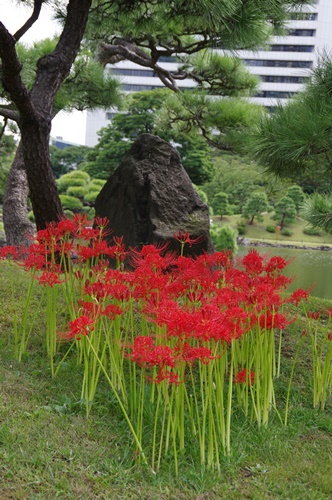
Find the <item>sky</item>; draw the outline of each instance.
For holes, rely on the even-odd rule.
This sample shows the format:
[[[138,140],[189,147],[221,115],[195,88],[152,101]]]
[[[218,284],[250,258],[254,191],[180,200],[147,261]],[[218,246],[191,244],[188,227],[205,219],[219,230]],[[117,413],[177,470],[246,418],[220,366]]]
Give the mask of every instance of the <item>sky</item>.
[[[53,119],[52,126],[51,137],[62,137],[64,140],[78,144],[85,144],[86,113],[82,112],[77,111],[70,113],[60,113]],[[0,20],[5,26],[10,33],[14,34],[24,23],[30,17],[31,9],[20,5],[10,0],[0,0]],[[51,20],[51,9],[44,5],[40,16],[38,20],[20,40],[23,43],[29,44],[47,37],[57,34],[60,30],[55,21]]]

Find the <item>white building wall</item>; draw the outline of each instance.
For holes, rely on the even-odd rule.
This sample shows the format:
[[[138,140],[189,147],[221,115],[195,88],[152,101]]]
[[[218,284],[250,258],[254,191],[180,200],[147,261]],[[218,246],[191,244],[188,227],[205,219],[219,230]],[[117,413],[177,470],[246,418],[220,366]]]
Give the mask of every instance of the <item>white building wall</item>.
[[[256,51],[238,51],[237,55],[245,61],[248,61],[248,69],[263,79],[277,77],[284,77],[286,81],[262,81],[260,85],[260,91],[251,101],[272,108],[279,104],[287,103],[289,97],[294,93],[300,92],[304,86],[303,77],[309,77],[311,69],[316,65],[319,57],[324,51],[332,51],[332,0],[319,0],[316,4],[303,7],[302,11],[311,14],[317,14],[317,19],[311,20],[290,20],[287,24],[288,28],[294,30],[314,30],[313,36],[302,36],[293,34],[289,36],[275,37],[271,40],[269,49]],[[154,76],[152,70],[146,74],[147,69],[128,61],[122,61],[114,66],[118,72],[131,70],[132,75],[118,75],[128,91],[149,89],[163,86],[158,77]],[[104,110],[98,110],[87,113],[86,146],[94,146],[98,141],[97,131],[110,124],[111,113]],[[178,81],[178,86],[183,88],[194,87],[194,82],[187,79]],[[162,66],[170,70],[176,70],[177,66],[175,62],[162,62]],[[287,81],[289,77],[301,77],[299,82]],[[269,61],[274,65],[267,65]],[[299,67],[285,66],[294,65]],[[305,65],[311,67],[300,67]]]

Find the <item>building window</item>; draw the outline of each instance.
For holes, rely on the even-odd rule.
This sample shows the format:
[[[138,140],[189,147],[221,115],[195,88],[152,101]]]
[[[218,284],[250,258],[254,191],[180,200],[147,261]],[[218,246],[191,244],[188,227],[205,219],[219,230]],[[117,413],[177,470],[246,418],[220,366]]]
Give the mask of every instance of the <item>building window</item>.
[[[123,86],[122,84],[122,89],[126,91],[140,91],[151,90],[157,88],[161,88],[161,87],[150,85],[131,84],[124,84]]]
[[[317,20],[318,16],[318,14],[317,13],[305,12],[291,12],[293,13],[289,13],[289,17],[287,17],[291,20],[306,20],[313,21]]]
[[[274,67],[281,67],[304,68],[311,68],[314,62],[310,61],[293,61],[271,60],[263,60],[249,59],[245,59],[244,61],[247,65],[251,66]]]
[[[310,29],[289,29],[288,32],[288,36],[302,36],[311,37],[316,35],[316,30]]]
[[[280,44],[276,45],[272,45],[271,47],[271,51],[290,52],[313,52],[314,50],[314,46],[306,45],[283,45]]]
[[[106,119],[108,120],[112,120],[114,117],[115,115],[116,117],[117,113],[111,112],[106,112]]]
[[[113,68],[115,69],[111,69],[111,74],[131,76],[151,77],[155,76],[155,72],[152,70],[132,69]]]
[[[308,77],[296,76],[289,76],[269,75],[261,75],[260,78],[262,82],[281,83],[297,83],[301,84],[306,82],[308,79]]]
[[[158,62],[177,62],[177,57],[173,56],[160,56],[158,60]]]
[[[286,99],[291,97],[296,94],[298,93],[296,92],[276,91],[271,91],[261,91],[255,94],[255,97],[271,98]]]

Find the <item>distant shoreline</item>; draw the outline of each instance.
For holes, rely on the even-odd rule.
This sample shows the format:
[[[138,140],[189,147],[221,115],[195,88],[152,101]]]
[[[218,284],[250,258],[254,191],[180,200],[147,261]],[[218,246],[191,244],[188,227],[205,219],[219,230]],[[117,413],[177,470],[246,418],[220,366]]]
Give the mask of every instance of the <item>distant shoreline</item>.
[[[238,238],[237,243],[243,246],[252,246],[282,248],[300,249],[305,250],[313,250],[328,251],[332,251],[332,245],[322,244],[323,245],[318,244],[313,246],[306,244],[299,244],[292,242],[286,243],[276,242],[276,243],[259,240],[253,240],[243,237],[245,238]]]

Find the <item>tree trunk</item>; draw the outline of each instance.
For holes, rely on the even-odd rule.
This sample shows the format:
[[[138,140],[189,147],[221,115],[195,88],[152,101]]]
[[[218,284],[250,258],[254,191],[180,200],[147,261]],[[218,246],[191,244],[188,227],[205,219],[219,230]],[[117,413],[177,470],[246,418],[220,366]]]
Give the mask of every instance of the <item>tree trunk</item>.
[[[92,0],[68,0],[66,21],[58,42],[54,51],[38,60],[37,64],[35,81],[31,89],[27,88],[21,77],[22,65],[17,54],[16,47],[17,38],[10,34],[0,20],[0,48],[1,70],[0,76],[3,88],[9,95],[16,108],[15,112],[5,115],[15,120],[20,128],[23,156],[29,188],[32,205],[38,230],[46,227],[48,222],[57,221],[63,216],[63,212],[51,166],[49,151],[49,144],[54,98],[62,83],[69,73],[78,52],[85,29]],[[33,4],[38,16],[42,2],[38,0],[34,0]]]
[[[30,245],[32,236],[35,231],[34,225],[29,221],[28,216],[27,200],[28,194],[28,185],[25,168],[24,161],[22,143],[20,142],[8,176],[4,197],[3,210],[3,219],[7,245],[11,245],[18,246],[22,245],[26,246]]]
[[[23,147],[23,154],[29,188],[31,202],[34,213],[37,229],[44,229],[48,223],[57,221],[64,217],[64,213],[61,204],[55,180],[51,166],[49,151],[49,140],[50,120],[45,120],[39,114],[38,121],[30,121],[29,125],[25,123],[20,123],[21,134]]]

